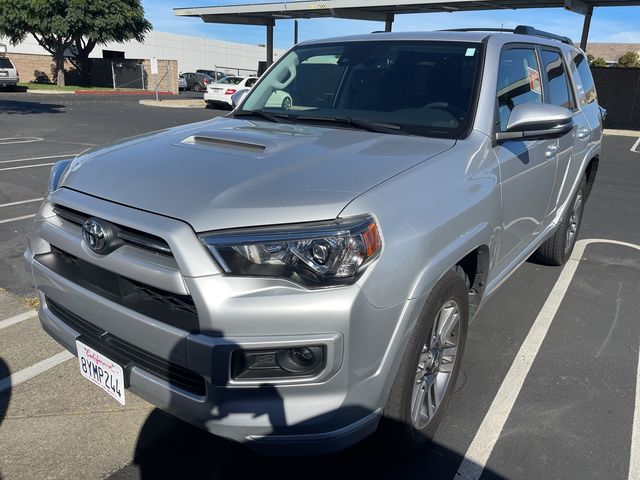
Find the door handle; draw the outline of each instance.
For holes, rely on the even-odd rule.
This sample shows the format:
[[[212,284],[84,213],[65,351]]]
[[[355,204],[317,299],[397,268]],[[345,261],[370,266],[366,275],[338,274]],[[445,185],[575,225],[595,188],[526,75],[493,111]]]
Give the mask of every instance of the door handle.
[[[557,144],[552,144],[547,147],[545,154],[546,158],[551,158],[555,156],[559,147],[559,145]]]
[[[577,131],[578,138],[582,139],[586,138],[591,134],[591,130],[589,128],[585,127],[579,127]]]

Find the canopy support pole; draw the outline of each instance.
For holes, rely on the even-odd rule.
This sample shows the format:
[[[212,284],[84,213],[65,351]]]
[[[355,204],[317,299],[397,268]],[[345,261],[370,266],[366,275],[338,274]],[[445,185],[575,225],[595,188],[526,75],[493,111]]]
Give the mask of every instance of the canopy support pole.
[[[274,41],[273,35],[274,31],[274,26],[275,22],[271,21],[266,27],[267,38],[266,39],[266,49],[267,59],[266,57],[267,68],[273,64],[274,57],[273,53]]]
[[[590,27],[593,11],[593,6],[589,6],[587,11],[585,14],[582,32],[580,47],[582,50],[586,50],[587,43]]]
[[[392,31],[392,27],[394,20],[394,14],[387,14],[385,24],[385,32],[390,32]]]

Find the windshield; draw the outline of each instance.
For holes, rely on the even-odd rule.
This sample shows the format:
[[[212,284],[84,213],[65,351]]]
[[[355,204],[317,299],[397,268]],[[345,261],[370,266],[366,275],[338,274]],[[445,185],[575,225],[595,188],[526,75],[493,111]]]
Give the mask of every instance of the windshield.
[[[344,119],[395,126],[399,132],[417,135],[459,138],[465,136],[472,115],[481,56],[482,44],[474,43],[411,41],[371,41],[302,46],[295,48],[280,60],[249,94],[238,113],[259,112],[286,115],[287,120],[298,122],[327,122],[328,126],[347,128],[355,126]]]
[[[245,79],[241,77],[224,77],[216,82],[216,83],[223,84],[229,84],[236,85],[243,81]]]

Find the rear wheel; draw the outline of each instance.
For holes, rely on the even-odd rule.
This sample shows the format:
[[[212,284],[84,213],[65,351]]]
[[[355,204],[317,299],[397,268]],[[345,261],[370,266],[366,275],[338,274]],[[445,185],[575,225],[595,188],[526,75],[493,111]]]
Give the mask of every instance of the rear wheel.
[[[535,253],[533,259],[548,265],[561,266],[569,259],[575,245],[582,219],[586,197],[586,181],[583,176],[580,186],[554,235],[544,242]]]
[[[460,267],[448,272],[434,287],[425,305],[408,343],[398,373],[391,390],[380,428],[380,440],[397,451],[410,452],[431,440],[444,414],[449,400],[452,395],[459,371],[467,333],[468,321],[468,281]]]
[[[285,97],[283,100],[281,105],[282,109],[290,109],[292,105],[292,101],[290,97]]]
[[[204,87],[199,83],[197,83],[194,88],[196,90],[194,91],[200,92],[204,91]]]

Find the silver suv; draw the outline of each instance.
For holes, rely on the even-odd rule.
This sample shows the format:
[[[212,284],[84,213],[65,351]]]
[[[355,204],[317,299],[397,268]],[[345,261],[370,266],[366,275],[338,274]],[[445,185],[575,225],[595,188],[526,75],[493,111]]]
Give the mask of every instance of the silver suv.
[[[0,44],[0,87],[16,87],[20,80],[18,71],[13,63],[7,55],[7,48],[5,44]]]
[[[137,137],[56,164],[25,255],[41,298],[40,319],[46,331],[79,358],[79,372],[123,404],[130,392],[183,419],[216,434],[266,450],[333,451],[347,446],[381,428],[394,446],[417,446],[432,436],[450,399],[460,367],[469,320],[517,267],[534,254],[540,262],[561,266],[571,254],[601,154],[602,116],[585,56],[566,39],[520,26],[513,33],[477,32],[378,33],[302,43],[289,50],[259,81],[229,116]],[[289,96],[289,105],[271,100]]]

